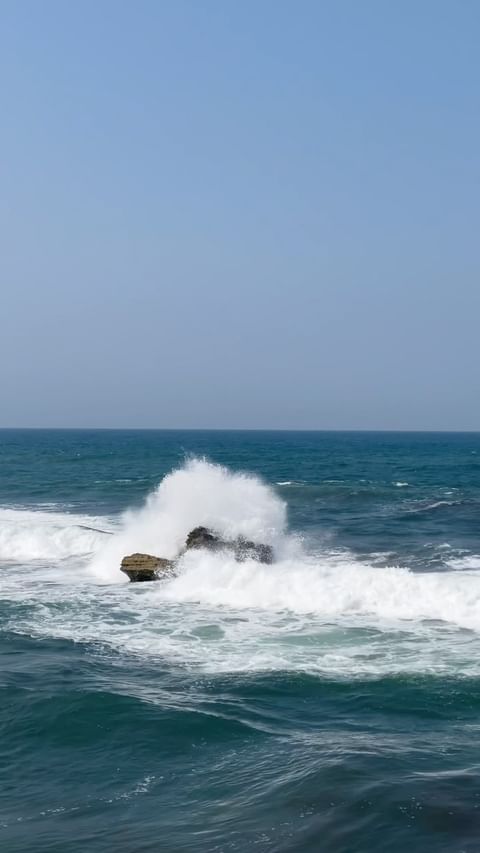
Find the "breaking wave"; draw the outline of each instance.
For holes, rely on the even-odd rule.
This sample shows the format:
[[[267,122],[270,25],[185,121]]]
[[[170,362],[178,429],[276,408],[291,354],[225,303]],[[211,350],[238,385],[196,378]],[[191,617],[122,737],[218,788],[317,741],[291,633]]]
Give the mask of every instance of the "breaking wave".
[[[222,466],[198,459],[190,459],[183,467],[166,476],[141,509],[127,512],[123,518],[121,529],[96,556],[91,565],[92,572],[104,581],[119,581],[119,562],[127,554],[137,551],[155,554],[170,559],[178,555],[190,530],[199,525],[207,526],[228,540],[241,536],[258,543],[269,543],[280,553],[292,546],[292,540],[286,536],[287,521],[286,505],[269,486],[253,475],[233,472]]]
[[[286,506],[274,490],[253,475],[237,473],[203,460],[193,459],[167,476],[141,507],[111,519],[42,510],[0,509],[0,559],[4,564],[0,577],[3,599],[12,603],[28,601],[32,609],[16,614],[12,626],[17,630],[86,642],[97,641],[136,653],[184,660],[209,670],[288,668],[345,673],[374,673],[413,670],[480,672],[480,567],[477,557],[450,563],[444,571],[420,573],[398,566],[381,567],[361,561],[348,551],[307,551],[298,538],[288,533]],[[277,558],[272,566],[249,560],[239,564],[228,553],[188,552],[178,561],[178,576],[164,583],[120,586],[127,581],[118,569],[123,555],[139,550],[169,558],[178,554],[190,529],[200,524],[210,527],[228,539],[241,535],[273,546]],[[475,655],[466,649],[474,641]]]

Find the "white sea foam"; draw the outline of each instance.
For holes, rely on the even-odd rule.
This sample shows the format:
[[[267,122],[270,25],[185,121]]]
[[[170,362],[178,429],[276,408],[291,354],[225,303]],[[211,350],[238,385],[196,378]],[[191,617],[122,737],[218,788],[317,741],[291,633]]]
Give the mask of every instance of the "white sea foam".
[[[480,570],[480,555],[472,554],[468,554],[461,557],[453,558],[447,561],[447,565],[452,569],[459,571],[470,570]]]
[[[12,603],[11,629],[34,634],[102,644],[120,650],[180,662],[208,671],[291,669],[346,676],[383,674],[404,671],[480,674],[480,559],[465,554],[461,567],[451,560],[451,571],[418,573],[403,567],[380,567],[363,563],[347,552],[322,550],[306,555],[298,541],[287,534],[285,505],[272,489],[253,476],[233,473],[204,461],[191,460],[181,469],[167,476],[141,509],[130,512],[117,521],[64,513],[0,510],[0,556],[3,561],[23,561],[23,566],[7,565],[0,574],[2,600]],[[239,564],[226,553],[189,552],[179,561],[179,576],[165,583],[121,586],[120,559],[126,553],[141,550],[169,557],[178,553],[189,530],[200,523],[213,528],[226,537],[244,536],[273,544],[278,560],[271,566],[248,560]],[[84,526],[116,530],[111,537]],[[15,603],[29,604],[16,612]]]
[[[76,515],[60,512],[50,512],[39,510],[4,509],[0,509],[0,559],[5,561],[56,560],[90,554],[103,544],[106,535],[99,530],[105,525],[105,519],[86,515]],[[91,529],[98,526],[98,530]]]
[[[250,560],[240,565],[225,555],[185,554],[181,574],[158,593],[161,597],[177,601],[199,601],[210,605],[292,612],[320,616],[325,619],[336,619],[353,616],[375,625],[407,621],[438,620],[480,632],[480,572],[444,572],[416,573],[404,568],[380,568],[359,563],[351,559],[332,558],[327,555],[293,560],[285,560],[271,566],[261,565]]]

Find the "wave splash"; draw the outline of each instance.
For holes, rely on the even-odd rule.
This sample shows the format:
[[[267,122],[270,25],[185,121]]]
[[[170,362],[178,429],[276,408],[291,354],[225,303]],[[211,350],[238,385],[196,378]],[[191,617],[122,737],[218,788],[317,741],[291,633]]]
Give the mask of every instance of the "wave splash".
[[[138,551],[172,559],[178,555],[190,530],[200,525],[210,528],[227,540],[241,536],[257,543],[271,544],[279,555],[293,547],[293,539],[286,534],[287,524],[286,505],[269,486],[253,475],[233,472],[222,466],[204,460],[192,458],[185,465],[166,476],[141,509],[128,511],[123,518],[121,529],[95,556],[90,567],[93,574],[103,581],[122,581],[119,569],[121,560],[125,555]]]

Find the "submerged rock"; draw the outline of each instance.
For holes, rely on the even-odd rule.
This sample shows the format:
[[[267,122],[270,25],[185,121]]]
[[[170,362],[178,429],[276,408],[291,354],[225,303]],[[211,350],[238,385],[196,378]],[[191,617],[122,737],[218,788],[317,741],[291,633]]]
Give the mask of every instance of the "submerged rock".
[[[174,565],[172,561],[157,557],[152,555],[140,553],[134,553],[134,554],[124,557],[121,564],[121,571],[125,573],[132,582],[139,582],[152,581],[174,576]]]
[[[260,562],[270,564],[273,562],[273,550],[271,546],[266,544],[258,544],[246,539],[242,537],[232,540],[223,539],[219,536],[207,528],[201,526],[194,529],[189,533],[186,541],[185,550],[204,548],[214,551],[223,550],[228,550],[232,551],[236,559],[240,561],[247,559],[254,559]]]

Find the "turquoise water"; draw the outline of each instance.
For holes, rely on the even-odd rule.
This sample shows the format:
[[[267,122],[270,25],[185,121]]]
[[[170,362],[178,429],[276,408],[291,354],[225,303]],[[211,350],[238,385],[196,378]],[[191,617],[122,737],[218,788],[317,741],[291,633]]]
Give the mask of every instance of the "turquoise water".
[[[199,851],[330,851],[336,852],[479,851],[480,847],[480,434],[67,431],[0,431],[0,435],[0,849],[10,853],[138,853]],[[228,555],[194,554],[180,562],[178,578],[166,583],[129,585],[117,569],[122,555],[138,549],[171,556],[196,523],[206,523],[232,535],[240,532],[274,545],[275,565],[235,564]]]

